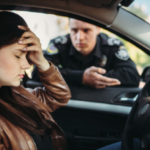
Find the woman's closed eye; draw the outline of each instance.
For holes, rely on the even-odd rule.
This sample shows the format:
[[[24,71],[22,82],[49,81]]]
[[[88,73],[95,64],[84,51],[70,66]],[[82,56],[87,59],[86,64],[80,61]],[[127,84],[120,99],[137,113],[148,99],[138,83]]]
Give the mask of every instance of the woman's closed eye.
[[[20,59],[20,56],[15,55],[16,57],[16,58]]]

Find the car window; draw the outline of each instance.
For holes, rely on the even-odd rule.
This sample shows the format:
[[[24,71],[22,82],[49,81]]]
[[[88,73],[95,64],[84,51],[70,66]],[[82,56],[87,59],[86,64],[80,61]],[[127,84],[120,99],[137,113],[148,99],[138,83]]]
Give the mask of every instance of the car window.
[[[40,39],[42,45],[42,49],[45,50],[47,49],[48,44],[50,40],[51,39],[61,35],[67,34],[69,32],[69,28],[67,26],[68,22],[68,18],[58,16],[50,14],[39,13],[24,11],[12,11],[18,14],[24,18],[27,23],[29,27]]]
[[[67,17],[63,17],[50,14],[39,13],[24,11],[11,11],[15,13],[16,13],[24,18],[27,23],[29,27],[37,36],[40,39],[43,51],[45,51],[46,50],[51,39],[52,39],[58,36],[64,35],[68,33],[69,33],[68,23],[68,19]],[[32,65],[30,69],[26,71],[29,77],[31,78],[31,74],[33,70],[33,66]]]
[[[114,37],[120,39],[124,44],[127,49],[131,59],[133,60],[136,65],[138,71],[140,75],[141,75],[144,69],[148,66],[150,66],[149,55],[148,55],[145,53],[140,49],[136,46],[122,38],[104,29],[102,29],[102,32],[105,33],[111,37]]]
[[[67,17],[58,16],[49,14],[39,13],[30,12],[24,11],[13,11],[16,13],[22,16],[26,21],[31,30],[40,38],[42,46],[43,51],[47,49],[48,45],[50,40],[59,36],[62,36],[67,34],[70,32],[69,27],[69,21]],[[103,33],[107,34],[110,37],[117,38],[121,40],[123,42],[127,49],[129,53],[130,57],[134,62],[140,75],[142,74],[144,68],[150,65],[149,56],[137,47],[135,46],[131,43],[106,30],[101,28],[100,27],[100,32]],[[29,76],[31,77],[31,72],[33,68],[33,66],[28,72],[29,72]]]

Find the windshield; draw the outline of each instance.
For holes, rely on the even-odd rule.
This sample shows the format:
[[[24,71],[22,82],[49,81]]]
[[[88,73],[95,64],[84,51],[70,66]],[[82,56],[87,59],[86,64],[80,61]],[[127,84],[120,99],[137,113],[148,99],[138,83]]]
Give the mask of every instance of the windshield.
[[[132,13],[137,16],[141,18],[149,23],[150,23],[150,7],[149,9],[150,5],[150,0],[136,0],[132,3],[133,4],[129,6],[131,7],[126,8],[125,6],[124,8]]]

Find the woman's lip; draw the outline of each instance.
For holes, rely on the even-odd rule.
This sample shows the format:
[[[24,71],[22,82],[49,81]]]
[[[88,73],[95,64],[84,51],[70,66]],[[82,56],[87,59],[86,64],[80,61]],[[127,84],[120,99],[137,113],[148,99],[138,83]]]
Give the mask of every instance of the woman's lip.
[[[18,75],[19,77],[24,78],[24,74],[20,75]]]

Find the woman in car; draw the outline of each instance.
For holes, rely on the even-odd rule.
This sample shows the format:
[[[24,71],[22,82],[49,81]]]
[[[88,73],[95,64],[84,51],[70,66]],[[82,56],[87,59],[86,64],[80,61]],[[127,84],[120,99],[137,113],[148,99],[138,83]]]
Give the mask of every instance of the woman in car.
[[[62,106],[66,105],[71,96],[70,91],[68,87],[60,74],[58,70],[52,63],[47,61],[43,56],[40,41],[32,31],[28,27],[24,20],[16,14],[9,12],[0,12],[0,150],[57,150],[67,150],[64,133],[61,129],[53,119],[50,113]],[[25,70],[30,68],[30,64],[35,64],[38,68],[41,81],[45,88],[26,89],[20,85],[20,81],[24,76]]]

